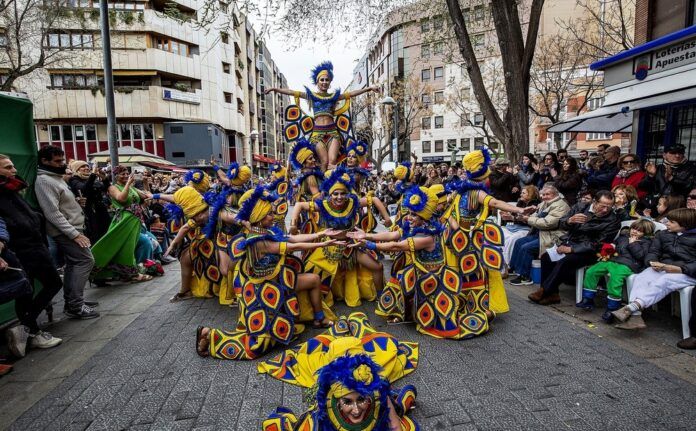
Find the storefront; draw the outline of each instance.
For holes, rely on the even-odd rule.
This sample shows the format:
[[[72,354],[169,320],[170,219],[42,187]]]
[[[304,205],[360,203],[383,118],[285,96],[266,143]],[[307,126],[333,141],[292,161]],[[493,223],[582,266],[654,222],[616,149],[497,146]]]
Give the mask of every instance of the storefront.
[[[685,145],[689,160],[696,160],[696,26],[691,26],[643,44],[592,64],[591,69],[604,71],[604,85],[607,93],[604,105],[598,109],[554,125],[548,130],[552,132],[601,132],[608,133],[632,131],[632,149],[644,160],[660,161],[665,148],[678,144]]]

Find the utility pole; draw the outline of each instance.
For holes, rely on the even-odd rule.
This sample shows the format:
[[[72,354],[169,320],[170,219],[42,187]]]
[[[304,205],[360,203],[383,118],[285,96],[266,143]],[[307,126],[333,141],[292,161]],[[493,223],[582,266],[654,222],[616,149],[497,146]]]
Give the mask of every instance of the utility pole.
[[[102,45],[105,93],[106,104],[107,122],[108,145],[111,162],[111,169],[112,181],[115,181],[114,169],[118,164],[118,150],[114,96],[113,73],[112,68],[110,35],[108,5],[107,0],[100,0],[100,21]]]

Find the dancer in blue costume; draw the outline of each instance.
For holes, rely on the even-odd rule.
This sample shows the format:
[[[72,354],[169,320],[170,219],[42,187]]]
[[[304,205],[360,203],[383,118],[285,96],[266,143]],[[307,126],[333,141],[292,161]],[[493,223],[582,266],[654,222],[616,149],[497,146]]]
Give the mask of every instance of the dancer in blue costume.
[[[266,94],[273,92],[294,96],[296,100],[296,106],[300,107],[298,98],[307,99],[313,111],[313,127],[308,127],[307,130],[311,129],[310,142],[315,145],[322,171],[334,168],[342,151],[341,147],[344,143],[339,130],[348,130],[350,124],[337,124],[337,117],[348,110],[351,98],[371,91],[379,93],[379,87],[375,86],[342,93],[339,88],[333,92],[329,92],[334,76],[332,63],[327,61],[316,66],[312,71],[311,77],[313,82],[317,87],[318,91],[313,91],[306,87],[304,92],[280,88],[270,88],[265,91]],[[338,107],[339,101],[345,101],[344,106]]]

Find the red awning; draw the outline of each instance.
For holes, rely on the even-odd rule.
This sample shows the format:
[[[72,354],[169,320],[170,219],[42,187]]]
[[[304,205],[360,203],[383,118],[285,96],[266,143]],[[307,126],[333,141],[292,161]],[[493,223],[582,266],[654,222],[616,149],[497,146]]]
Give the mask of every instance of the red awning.
[[[253,160],[258,161],[259,161],[270,164],[279,163],[281,163],[280,162],[272,158],[267,157],[262,155],[254,154],[253,156]]]

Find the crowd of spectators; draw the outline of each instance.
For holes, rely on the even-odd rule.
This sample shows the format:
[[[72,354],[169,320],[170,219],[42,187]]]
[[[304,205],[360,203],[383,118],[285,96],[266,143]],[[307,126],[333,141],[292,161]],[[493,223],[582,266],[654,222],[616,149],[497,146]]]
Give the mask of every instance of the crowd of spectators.
[[[114,270],[109,277],[100,278],[98,283],[146,281],[163,272],[161,265],[172,262],[174,258],[163,255],[162,250],[166,250],[170,236],[165,223],[165,209],[162,202],[150,199],[153,193],[172,193],[183,185],[183,178],[176,174],[153,174],[147,170],[136,172],[121,166],[115,167],[116,183],[111,182],[111,167],[99,167],[80,160],[66,161],[63,151],[59,147],[49,146],[39,149],[37,176],[33,185],[37,207],[27,204],[27,192],[31,187],[19,175],[11,158],[0,154],[0,304],[14,299],[18,324],[5,331],[9,350],[17,357],[25,357],[27,348],[50,348],[62,343],[61,339],[40,328],[37,317],[45,310],[52,314],[52,299],[62,290],[65,316],[72,319],[90,319],[99,317],[98,302],[85,299],[85,287],[97,279],[97,273],[103,273],[118,266],[127,266],[130,272],[126,279]],[[125,210],[137,214],[135,229],[137,235],[129,239],[119,231],[112,234],[115,240],[100,241],[109,235]],[[124,256],[117,266],[112,253],[101,267],[97,247],[108,242],[107,246]],[[119,205],[120,192],[125,188],[133,188],[138,196],[148,198],[129,203],[128,209]],[[39,282],[42,288],[34,295],[33,281]],[[0,373],[9,370],[4,365]]]

